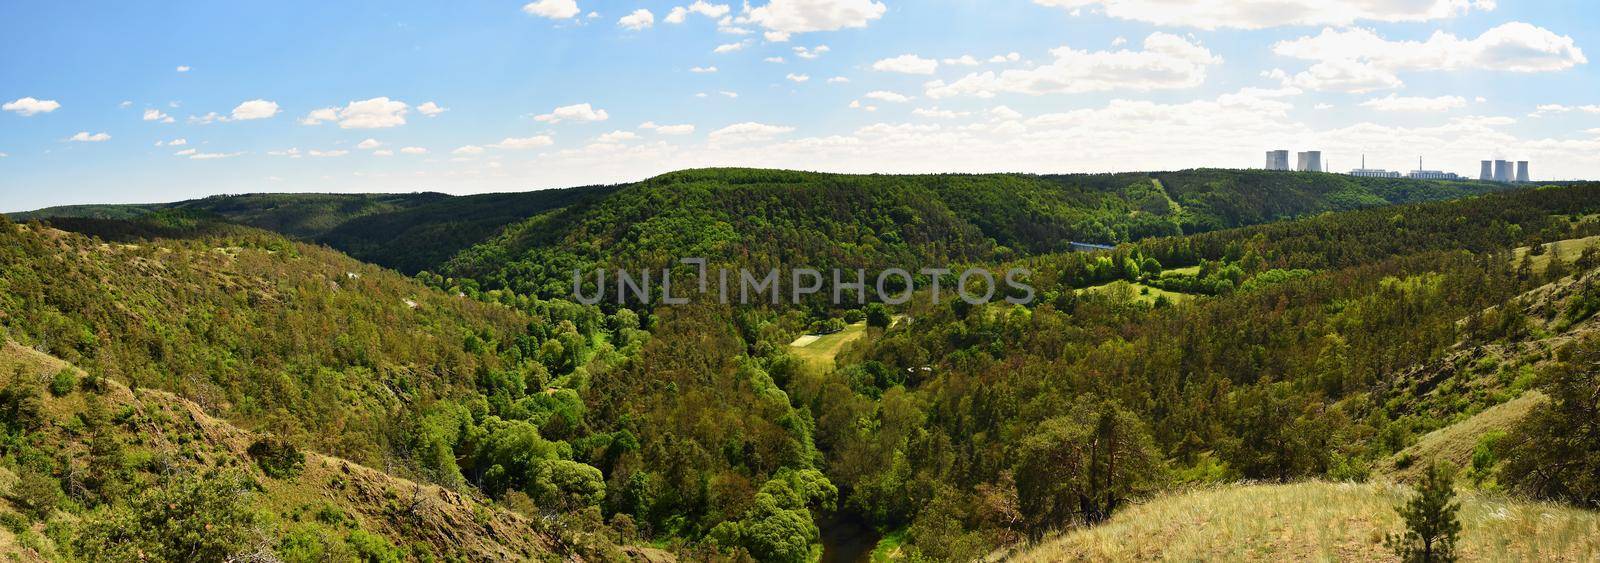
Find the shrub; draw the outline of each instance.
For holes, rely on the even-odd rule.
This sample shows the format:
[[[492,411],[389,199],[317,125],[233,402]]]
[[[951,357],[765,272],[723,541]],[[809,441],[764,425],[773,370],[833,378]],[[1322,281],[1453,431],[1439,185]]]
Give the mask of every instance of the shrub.
[[[78,381],[76,375],[72,372],[70,368],[64,368],[56,373],[52,378],[49,387],[49,391],[53,397],[61,397],[70,393],[77,385]]]
[[[291,478],[299,475],[303,469],[305,456],[297,447],[283,439],[269,435],[259,439],[249,447],[248,452],[267,476],[278,479]]]

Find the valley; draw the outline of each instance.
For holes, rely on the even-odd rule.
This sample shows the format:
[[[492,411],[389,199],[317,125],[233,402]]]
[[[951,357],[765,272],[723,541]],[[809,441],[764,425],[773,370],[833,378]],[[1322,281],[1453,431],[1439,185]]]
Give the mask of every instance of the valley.
[[[1533,475],[1526,465],[1537,456],[1583,456],[1589,441],[1554,450],[1537,430],[1582,415],[1586,359],[1599,352],[1600,184],[1535,187],[1218,170],[1106,175],[837,175],[752,168],[679,171],[632,184],[485,196],[224,196],[171,204],[66,207],[0,219],[0,377],[0,466],[4,549],[22,559],[91,559],[190,546],[193,526],[226,527],[204,545],[218,554],[269,553],[283,560],[840,560],[950,560],[1386,558],[1383,536],[1404,527],[1394,508],[1437,462],[1452,465],[1463,508],[1462,553],[1473,557],[1587,559],[1597,554],[1594,490],[1581,474]],[[704,257],[712,267],[1026,267],[1037,295],[1026,304],[914,298],[904,305],[829,303],[820,293],[797,304],[581,304],[571,299],[573,269],[666,269],[692,280],[682,257]],[[182,497],[207,508],[192,515],[142,515],[154,503]],[[111,534],[115,523],[152,522],[150,534]],[[1071,241],[1105,242],[1110,250],[1071,252]]]

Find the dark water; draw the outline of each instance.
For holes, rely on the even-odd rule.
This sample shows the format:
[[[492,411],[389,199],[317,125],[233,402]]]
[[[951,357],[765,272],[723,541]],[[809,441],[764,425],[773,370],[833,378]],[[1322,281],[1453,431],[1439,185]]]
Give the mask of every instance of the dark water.
[[[816,523],[820,530],[823,549],[820,563],[860,563],[870,561],[870,555],[882,536],[875,529],[854,515],[846,513],[823,514],[818,517]]]

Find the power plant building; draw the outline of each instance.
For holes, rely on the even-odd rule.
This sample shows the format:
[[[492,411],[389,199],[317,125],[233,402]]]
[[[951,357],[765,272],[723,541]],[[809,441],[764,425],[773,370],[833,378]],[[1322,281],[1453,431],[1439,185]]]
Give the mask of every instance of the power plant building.
[[[1481,170],[1479,180],[1482,181],[1493,181],[1493,162],[1489,160],[1483,160],[1481,163]]]
[[[1516,181],[1522,183],[1530,182],[1529,167],[1529,161],[1517,161],[1516,166]]]
[[[1269,170],[1286,171],[1290,170],[1289,163],[1289,150],[1274,150],[1266,152],[1266,164],[1265,168]]]
[[[1304,172],[1319,172],[1323,171],[1322,160],[1322,153],[1319,151],[1307,151],[1297,153],[1297,170]]]
[[[1494,160],[1494,168],[1493,181],[1498,182],[1509,183],[1514,180],[1514,176],[1513,163],[1505,160]]]

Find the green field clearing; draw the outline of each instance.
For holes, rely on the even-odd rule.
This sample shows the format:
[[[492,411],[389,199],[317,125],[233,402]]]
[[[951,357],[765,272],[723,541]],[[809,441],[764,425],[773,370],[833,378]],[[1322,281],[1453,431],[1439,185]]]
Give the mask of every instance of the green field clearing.
[[[1185,302],[1194,299],[1196,295],[1170,291],[1134,282],[1120,280],[1078,290],[1079,294],[1087,292],[1102,292],[1106,293],[1125,292],[1132,298],[1153,305],[1159,296],[1166,296],[1169,301],[1175,304]]]
[[[1559,255],[1563,261],[1571,262],[1580,256],[1586,249],[1600,244],[1600,236],[1591,236],[1583,238],[1562,240],[1544,244],[1547,252],[1533,257],[1532,264],[1534,271],[1541,272],[1549,265],[1552,256]],[[1513,263],[1518,263],[1529,251],[1530,247],[1519,247],[1513,251]]]

